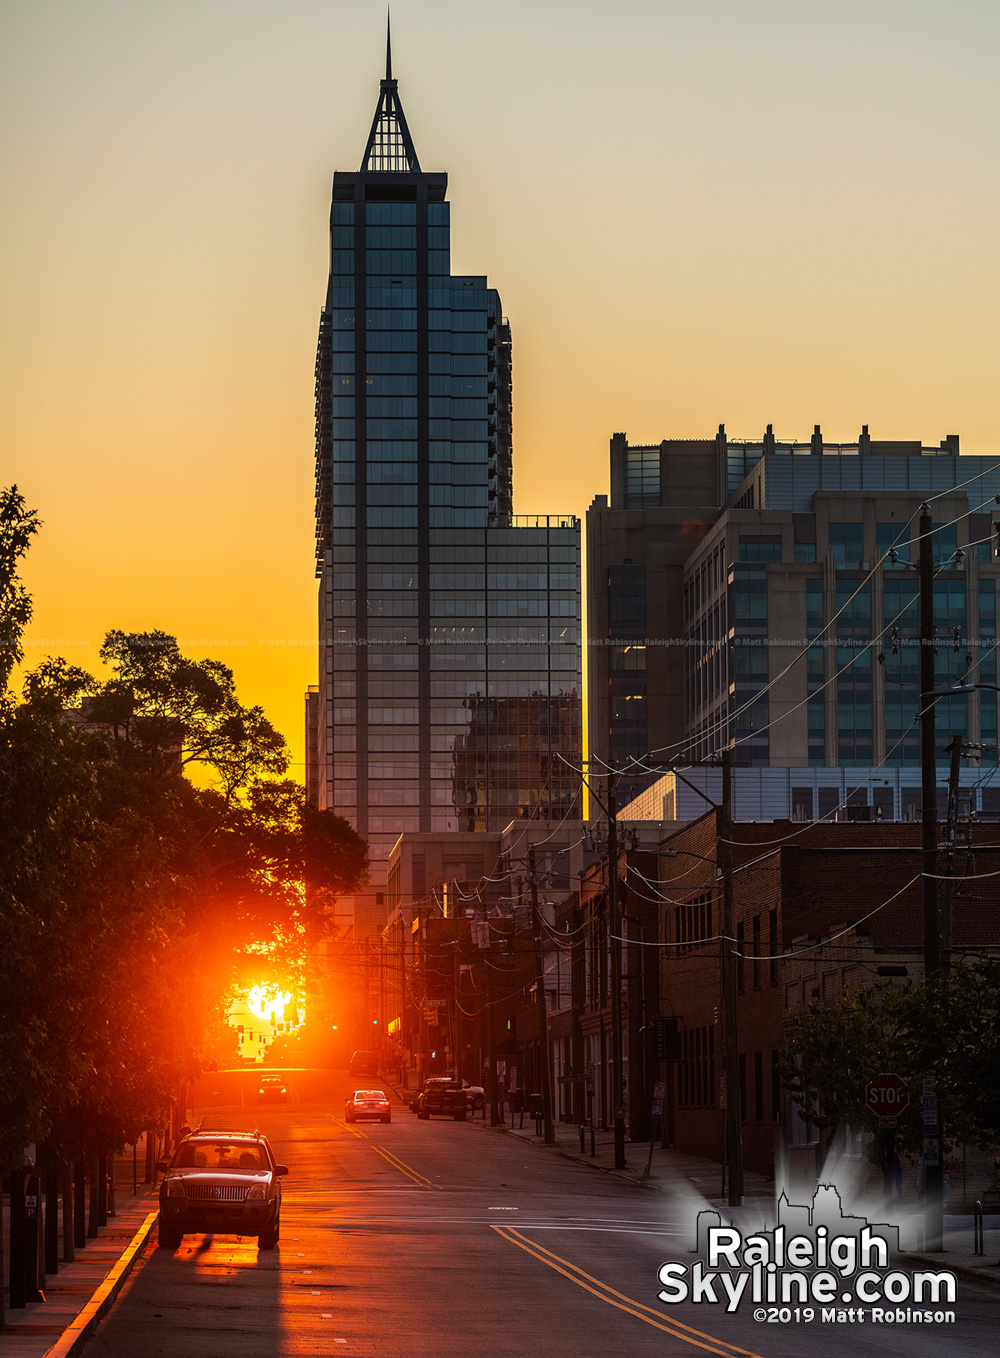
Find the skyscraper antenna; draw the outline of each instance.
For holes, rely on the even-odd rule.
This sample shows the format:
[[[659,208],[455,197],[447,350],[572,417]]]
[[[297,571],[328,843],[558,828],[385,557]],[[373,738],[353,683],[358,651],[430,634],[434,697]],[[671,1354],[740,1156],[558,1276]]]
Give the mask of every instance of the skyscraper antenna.
[[[392,76],[390,15],[387,7],[386,71],[380,85],[379,100],[361,167],[362,172],[401,174],[421,173],[419,163],[406,122],[397,88],[397,82]]]

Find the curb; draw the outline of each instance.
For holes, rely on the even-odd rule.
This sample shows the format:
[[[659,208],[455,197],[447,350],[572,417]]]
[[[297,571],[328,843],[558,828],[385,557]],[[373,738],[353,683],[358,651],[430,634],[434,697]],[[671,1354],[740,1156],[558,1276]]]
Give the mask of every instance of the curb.
[[[902,1260],[921,1265],[925,1268],[933,1267],[951,1272],[962,1281],[981,1285],[994,1290],[1000,1289],[1000,1272],[997,1265],[974,1266],[939,1256],[933,1256],[903,1251],[898,1257]]]
[[[62,1335],[44,1354],[42,1358],[68,1358],[96,1326],[100,1319],[110,1307],[120,1291],[141,1251],[150,1237],[158,1216],[158,1208],[147,1216],[118,1260],[108,1273],[91,1298],[72,1322],[67,1326]]]

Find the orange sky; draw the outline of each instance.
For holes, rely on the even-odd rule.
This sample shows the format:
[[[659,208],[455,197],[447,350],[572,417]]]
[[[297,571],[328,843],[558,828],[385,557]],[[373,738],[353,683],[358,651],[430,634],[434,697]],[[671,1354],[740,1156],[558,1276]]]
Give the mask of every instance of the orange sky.
[[[933,440],[958,431],[964,451],[998,455],[997,85],[1000,9],[992,0],[813,0],[503,0],[394,0],[394,70],[423,169],[449,172],[454,271],[485,272],[500,291],[514,332],[515,494],[519,512],[577,511],[607,489],[607,438],[622,429],[635,441],[712,434],[721,420],[733,436],[807,437],[818,421],[828,439],[853,439],[865,422],[874,436]],[[302,693],[316,672],[312,428],[314,343],[326,276],[329,193],[334,168],[357,169],[376,102],[384,54],[383,0],[8,0],[0,16],[0,144],[5,202],[0,227],[0,480],[17,482],[46,523],[24,572],[37,610],[28,639],[31,662],[52,651],[89,667],[108,628],[172,630],[190,653],[231,663],[243,701],[261,703],[302,760]]]

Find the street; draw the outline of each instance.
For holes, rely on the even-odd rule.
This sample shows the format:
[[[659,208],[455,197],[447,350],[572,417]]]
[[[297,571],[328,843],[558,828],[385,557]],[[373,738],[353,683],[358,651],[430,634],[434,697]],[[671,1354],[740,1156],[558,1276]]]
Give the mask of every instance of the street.
[[[635,1354],[892,1355],[995,1354],[998,1294],[959,1285],[954,1324],[844,1324],[813,1322],[755,1323],[749,1301],[729,1315],[722,1305],[664,1305],[657,1301],[657,1270],[666,1261],[692,1262],[689,1196],[651,1192],[501,1133],[478,1121],[419,1120],[394,1097],[391,1125],[344,1123],[343,1100],[351,1089],[382,1083],[337,1072],[288,1072],[288,1104],[256,1106],[256,1072],[207,1076],[193,1097],[199,1116],[219,1128],[261,1128],[290,1172],[285,1184],[280,1245],[260,1254],[255,1239],[186,1236],[177,1251],[149,1246],[121,1296],[84,1349],[87,1358],[124,1358],[163,1353],[179,1358],[240,1358],[308,1354],[465,1355],[486,1350],[516,1358],[576,1358],[613,1353]]]

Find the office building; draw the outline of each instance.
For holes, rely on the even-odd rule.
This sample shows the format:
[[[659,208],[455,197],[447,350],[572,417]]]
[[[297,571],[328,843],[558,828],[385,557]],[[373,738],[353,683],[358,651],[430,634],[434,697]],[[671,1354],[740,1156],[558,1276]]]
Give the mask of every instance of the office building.
[[[369,842],[372,870],[369,894],[355,902],[356,934],[384,923],[385,864],[399,833],[497,831],[514,818],[549,819],[567,814],[580,781],[571,767],[580,757],[580,524],[574,516],[514,516],[512,499],[511,336],[498,294],[483,276],[455,276],[450,271],[450,216],[446,175],[422,170],[407,124],[387,48],[386,72],[360,170],[334,175],[329,280],[316,358],[316,519],[321,682],[309,702],[310,780],[318,804],[346,816]]]
[[[854,769],[858,786],[883,765],[895,791],[882,794],[886,814],[905,818],[909,783],[890,772],[919,764],[916,605],[916,523],[922,503],[929,500],[934,518],[936,682],[944,685],[966,678],[985,687],[937,702],[939,758],[954,735],[987,745],[997,738],[996,593],[1000,567],[992,542],[1000,469],[988,458],[960,456],[957,435],[932,448],[913,442],[877,442],[865,430],[854,445],[824,443],[818,427],[809,441],[777,441],[770,429],[758,443],[735,443],[720,429],[715,440],[631,448],[622,434],[612,439],[612,504],[598,498],[587,515],[591,633],[608,644],[590,646],[592,751],[621,767],[640,757],[621,800],[640,795],[666,763],[711,758],[732,738],[742,769]],[[814,816],[809,778],[791,778],[783,804],[770,803],[764,815]]]

